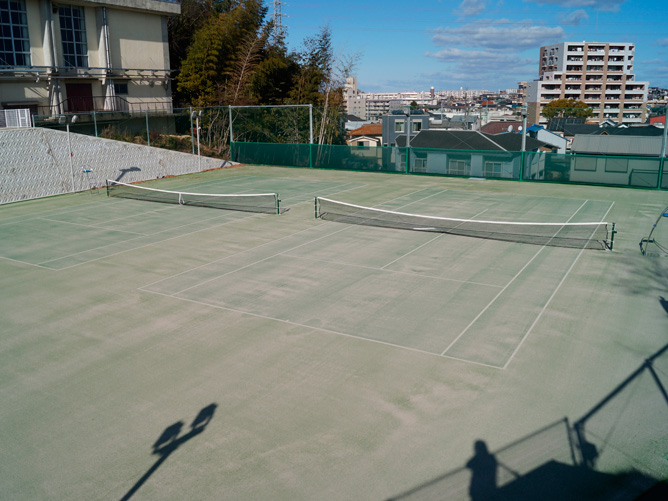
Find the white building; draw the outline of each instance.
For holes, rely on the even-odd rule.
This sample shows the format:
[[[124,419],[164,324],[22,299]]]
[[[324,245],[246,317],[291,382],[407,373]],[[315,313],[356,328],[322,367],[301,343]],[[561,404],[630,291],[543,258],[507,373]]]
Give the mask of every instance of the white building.
[[[585,102],[593,111],[591,121],[600,122],[606,119],[611,119],[621,123],[640,123],[645,121],[648,86],[648,82],[635,81],[634,64],[635,45],[631,43],[605,43],[565,42],[540,48],[539,79],[527,83],[527,104],[529,121],[534,123],[547,122],[541,115],[541,108],[554,99],[573,99]]]
[[[427,91],[368,93],[361,92],[357,87],[357,79],[353,77],[347,77],[345,87],[345,100],[348,114],[357,116],[365,120],[380,122],[382,116],[396,110],[407,111],[411,103],[415,102],[419,108],[444,106],[449,102],[473,100],[490,91],[484,90],[467,90],[463,89],[457,90],[435,91],[433,86]]]
[[[50,0],[12,0],[0,2],[0,109],[29,108],[33,113],[51,115],[73,112],[171,109],[171,87],[167,30],[167,18],[180,14],[180,4],[174,0],[76,0],[75,4],[54,3]]]

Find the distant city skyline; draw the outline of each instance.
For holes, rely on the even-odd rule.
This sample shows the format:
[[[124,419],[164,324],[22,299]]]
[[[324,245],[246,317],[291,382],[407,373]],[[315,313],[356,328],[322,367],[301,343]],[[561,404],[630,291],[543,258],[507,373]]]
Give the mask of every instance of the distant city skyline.
[[[288,48],[299,51],[305,38],[315,36],[325,24],[331,27],[334,49],[337,54],[360,54],[360,59],[355,72],[360,90],[370,92],[424,91],[433,86],[437,90],[464,89],[484,89],[495,91],[516,87],[518,81],[528,81],[538,78],[538,61],[541,46],[568,41],[628,42],[636,45],[635,71],[637,80],[650,82],[650,86],[668,88],[668,33],[664,29],[668,21],[668,14],[663,3],[657,1],[615,0],[463,0],[458,3],[435,0],[425,0],[419,3],[393,0],[373,0],[362,2],[343,0],[333,3],[294,1],[283,3],[282,11]],[[273,2],[268,0],[269,18],[273,13]]]

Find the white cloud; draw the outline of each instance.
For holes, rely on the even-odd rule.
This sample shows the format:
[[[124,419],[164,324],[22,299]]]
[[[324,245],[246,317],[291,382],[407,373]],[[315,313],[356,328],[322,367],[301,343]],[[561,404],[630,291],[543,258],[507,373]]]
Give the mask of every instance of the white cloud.
[[[542,5],[547,4],[554,4],[566,7],[571,7],[589,8],[602,11],[618,12],[621,5],[627,0],[528,0]]]
[[[568,25],[579,26],[580,22],[588,20],[589,17],[585,10],[579,9],[572,12],[566,16],[562,17],[561,22],[562,25]]]
[[[566,36],[562,27],[533,26],[531,21],[511,22],[503,19],[497,21],[481,20],[456,28],[440,28],[434,31],[432,42],[438,46],[453,46],[480,47],[490,49],[509,49],[517,52],[532,48],[538,49],[541,45],[561,40]]]
[[[660,46],[668,46],[668,38],[663,38],[656,41],[656,44]]]
[[[465,84],[471,88],[494,89],[507,87],[507,82],[514,82],[526,79],[537,73],[538,63],[536,59],[524,58],[517,54],[493,50],[467,50],[455,48],[445,48],[435,52],[427,52],[424,56],[436,59],[445,65],[446,70],[443,74],[443,80],[455,84]]]
[[[484,11],[486,6],[485,4],[485,0],[462,0],[457,11],[456,12],[460,15],[467,17],[474,16],[478,15]]]

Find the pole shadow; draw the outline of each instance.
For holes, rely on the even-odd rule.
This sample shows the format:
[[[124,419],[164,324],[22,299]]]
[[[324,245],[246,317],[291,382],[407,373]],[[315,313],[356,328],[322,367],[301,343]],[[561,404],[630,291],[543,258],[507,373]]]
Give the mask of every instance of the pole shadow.
[[[127,174],[131,172],[138,172],[142,170],[139,167],[133,166],[132,167],[123,169],[120,169],[120,174],[115,180],[115,181],[120,182],[121,179]]]
[[[147,471],[130,489],[120,500],[125,501],[129,500],[167,459],[175,450],[189,440],[202,433],[213,417],[217,404],[213,403],[200,410],[190,426],[190,431],[179,437],[184,424],[181,420],[167,427],[153,445],[153,450],[152,454],[160,457]]]

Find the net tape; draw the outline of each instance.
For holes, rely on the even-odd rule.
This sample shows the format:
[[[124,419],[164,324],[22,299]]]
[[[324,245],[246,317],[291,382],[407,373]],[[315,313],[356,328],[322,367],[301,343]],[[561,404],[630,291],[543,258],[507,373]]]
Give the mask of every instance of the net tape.
[[[604,250],[609,248],[608,231],[608,223],[604,222],[569,223],[548,223],[485,221],[466,219],[447,218],[390,211],[350,204],[316,196],[316,217],[325,220],[361,225],[440,233],[546,246]]]
[[[107,194],[111,197],[126,198],[131,199],[183,205],[263,213],[280,213],[279,198],[277,193],[229,194],[219,194],[197,193],[164,190],[122,183],[117,181],[107,180]]]

